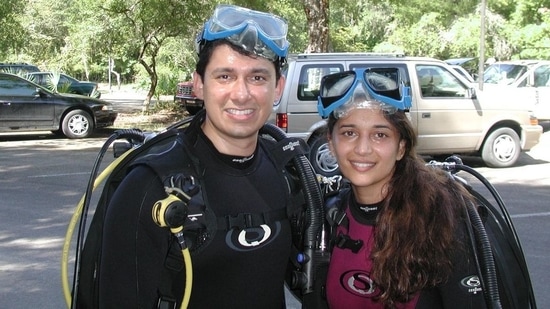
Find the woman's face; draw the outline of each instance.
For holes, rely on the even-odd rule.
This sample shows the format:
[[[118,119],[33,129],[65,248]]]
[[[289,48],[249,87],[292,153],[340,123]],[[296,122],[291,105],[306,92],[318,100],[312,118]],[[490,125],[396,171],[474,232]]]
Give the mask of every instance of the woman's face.
[[[341,172],[351,183],[358,202],[368,204],[380,202],[386,195],[386,186],[392,177],[396,163],[403,157],[405,150],[405,141],[401,139],[399,133],[378,109],[353,109],[346,116],[337,120],[333,129],[329,136],[329,144],[331,151],[338,161]]]

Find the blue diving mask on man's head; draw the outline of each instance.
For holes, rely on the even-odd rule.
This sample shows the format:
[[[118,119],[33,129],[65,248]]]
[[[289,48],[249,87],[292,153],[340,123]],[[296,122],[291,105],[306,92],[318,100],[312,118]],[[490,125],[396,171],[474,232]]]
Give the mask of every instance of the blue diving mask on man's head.
[[[286,21],[276,15],[252,10],[232,5],[218,5],[215,10],[211,18],[206,22],[202,31],[197,38],[196,47],[199,54],[206,41],[211,41],[219,39],[225,39],[231,43],[242,48],[254,54],[268,59],[272,61],[280,60],[284,60],[287,56],[289,44],[286,38],[288,27]]]
[[[351,109],[364,108],[379,109],[387,113],[393,113],[399,110],[408,110],[412,105],[412,99],[410,93],[410,87],[405,87],[399,81],[399,70],[396,68],[362,68],[352,71],[348,71],[327,75],[321,79],[320,92],[318,99],[318,113],[323,118],[328,118],[332,112],[336,119],[344,117]]]

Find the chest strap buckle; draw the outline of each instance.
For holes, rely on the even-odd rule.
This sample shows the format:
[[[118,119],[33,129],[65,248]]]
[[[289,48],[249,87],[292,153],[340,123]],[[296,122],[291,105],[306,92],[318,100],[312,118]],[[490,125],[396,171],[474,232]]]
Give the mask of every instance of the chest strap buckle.
[[[344,249],[349,249],[354,253],[358,253],[360,249],[361,249],[363,245],[363,241],[359,239],[360,240],[355,240],[350,238],[349,235],[339,234],[335,241],[335,245],[339,248]]]

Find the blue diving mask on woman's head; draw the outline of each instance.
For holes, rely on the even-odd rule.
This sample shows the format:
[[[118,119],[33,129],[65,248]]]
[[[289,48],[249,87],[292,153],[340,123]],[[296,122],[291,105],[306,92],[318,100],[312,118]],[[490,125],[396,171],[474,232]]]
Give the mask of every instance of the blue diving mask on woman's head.
[[[288,52],[289,44],[286,38],[288,27],[286,21],[276,15],[252,10],[232,5],[218,5],[215,10],[212,16],[205,24],[202,32],[197,39],[197,53],[200,53],[205,41],[211,41],[219,39],[225,39],[237,46],[241,47],[254,54],[268,59],[272,61],[286,58]]]
[[[380,109],[387,113],[393,113],[399,110],[408,110],[412,105],[412,100],[410,94],[410,87],[403,86],[399,81],[399,70],[396,68],[363,68],[353,71],[348,71],[327,75],[321,79],[320,92],[318,99],[318,113],[323,118],[328,118],[331,113],[338,119],[345,116],[350,110],[358,108],[365,108]]]

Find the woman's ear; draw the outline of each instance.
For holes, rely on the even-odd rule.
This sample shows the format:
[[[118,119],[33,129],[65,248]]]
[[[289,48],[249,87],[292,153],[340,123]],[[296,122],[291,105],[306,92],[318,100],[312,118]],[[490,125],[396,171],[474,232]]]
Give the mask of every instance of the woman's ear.
[[[399,142],[399,147],[397,155],[397,161],[401,160],[404,156],[406,148],[406,141],[403,139],[402,138]]]
[[[335,153],[334,148],[332,137],[333,136],[329,133],[325,136],[327,137],[327,141],[329,148],[330,153],[334,156]]]

